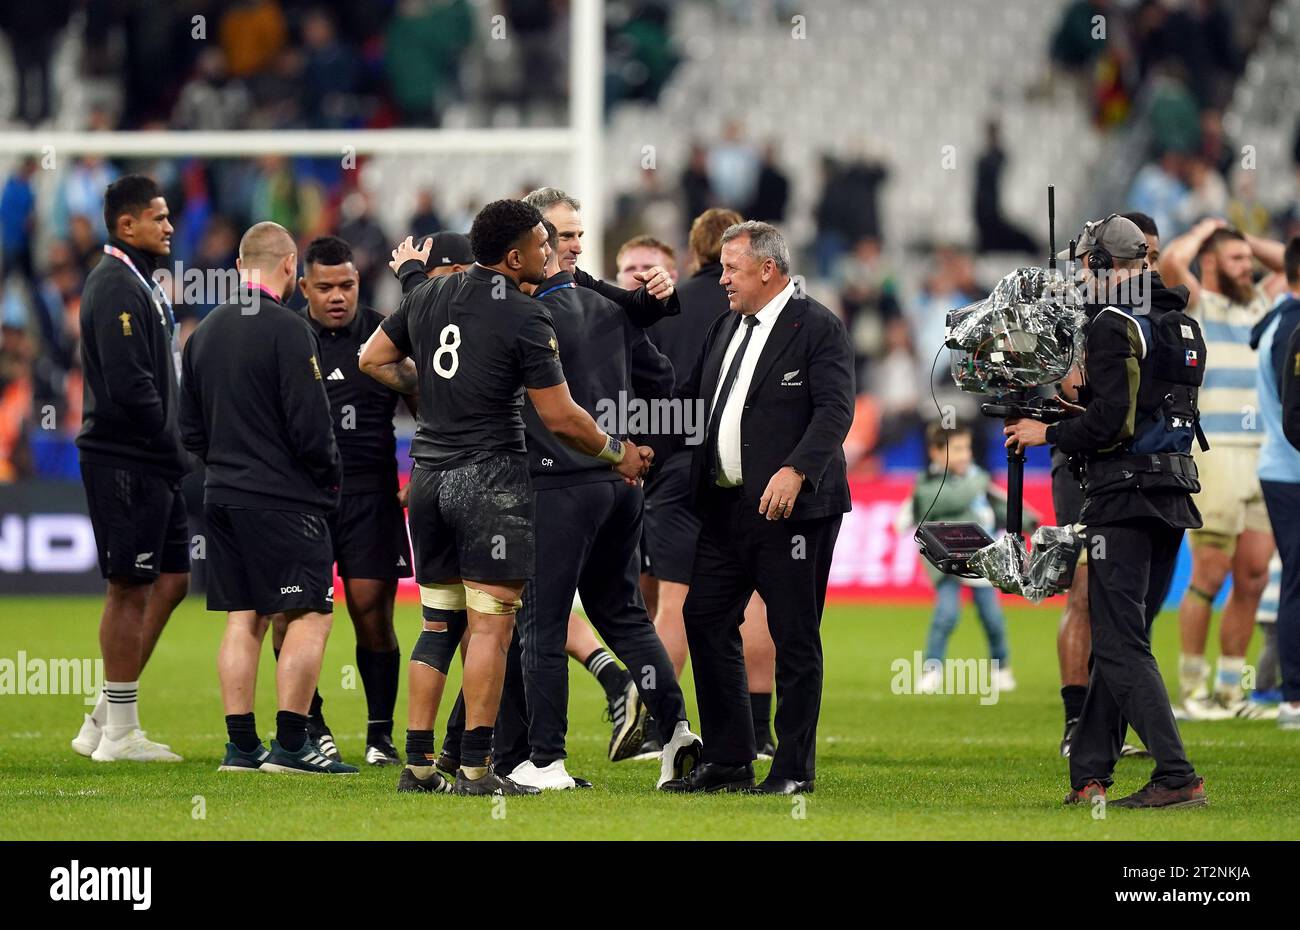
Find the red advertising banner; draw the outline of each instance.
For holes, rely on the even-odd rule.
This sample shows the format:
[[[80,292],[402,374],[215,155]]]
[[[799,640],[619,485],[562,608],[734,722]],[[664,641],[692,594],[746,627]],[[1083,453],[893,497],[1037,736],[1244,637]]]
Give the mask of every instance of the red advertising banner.
[[[864,600],[894,601],[930,599],[933,591],[916,544],[912,538],[913,526],[900,535],[895,526],[900,509],[912,493],[913,481],[910,477],[885,475],[877,478],[851,480],[853,510],[845,516],[838,539],[830,577],[828,598],[841,601]],[[1046,521],[1052,521],[1051,485],[1049,476],[1026,476],[1024,486],[1025,505],[1038,513]]]

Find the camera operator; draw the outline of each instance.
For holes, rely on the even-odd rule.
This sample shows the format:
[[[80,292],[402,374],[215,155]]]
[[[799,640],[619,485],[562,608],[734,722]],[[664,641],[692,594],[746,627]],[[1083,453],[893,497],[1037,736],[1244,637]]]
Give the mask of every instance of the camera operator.
[[[1064,735],[1060,744],[1060,755],[1068,758],[1072,736],[1086,696],[1091,652],[1091,638],[1087,592],[1087,550],[1080,551],[1072,583],[1066,594],[1065,608],[1058,630],[1057,644],[1065,715]],[[1057,525],[1064,526],[1078,523],[1083,501],[1082,487],[1068,456],[1053,446],[1051,462],[1051,489]],[[1151,269],[1151,301],[1157,307],[1165,299],[1180,309],[1187,303],[1186,288],[1167,289],[1154,269],[1160,253],[1159,231],[1153,219],[1143,212],[1122,213],[1142,231],[1147,244],[1146,262]],[[1078,388],[1081,383],[1079,366],[1076,362],[1060,385],[1060,395],[1068,402],[1076,402]],[[1124,742],[1120,757],[1150,757],[1145,748]],[[1078,261],[1086,261],[1086,255],[1077,255]]]
[[[1012,419],[1005,425],[1006,445],[1020,448],[1048,443],[1083,461],[1084,499],[1080,520],[1087,528],[1092,663],[1087,694],[1073,734],[1070,755],[1071,791],[1065,803],[1089,802],[1106,795],[1120,751],[1127,720],[1157,761],[1151,780],[1139,791],[1111,803],[1136,808],[1204,805],[1204,784],[1187,759],[1149,639],[1150,627],[1169,585],[1184,531],[1201,525],[1200,516],[1189,495],[1199,489],[1190,453],[1190,431],[1184,418],[1181,432],[1168,430],[1164,408],[1157,404],[1154,417],[1139,417],[1139,395],[1148,397],[1157,375],[1147,338],[1135,315],[1140,308],[1101,298],[1142,273],[1146,266],[1147,243],[1140,229],[1130,220],[1114,215],[1086,225],[1077,249],[1086,254],[1085,283],[1099,296],[1086,307],[1088,320],[1079,399],[1085,410],[1078,416],[1050,426],[1036,420]],[[1138,455],[1135,440],[1148,438],[1147,428],[1185,437],[1185,449]]]

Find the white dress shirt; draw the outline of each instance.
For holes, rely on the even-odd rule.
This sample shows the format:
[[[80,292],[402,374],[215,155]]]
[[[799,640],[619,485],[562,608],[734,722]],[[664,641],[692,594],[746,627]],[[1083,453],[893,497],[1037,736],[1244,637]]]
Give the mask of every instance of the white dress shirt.
[[[745,401],[758,360],[779,316],[794,292],[794,282],[792,278],[783,289],[755,314],[758,322],[754,327],[732,389],[725,402],[719,423],[717,441],[720,469],[717,483],[724,487],[735,487],[743,483],[742,464],[741,421]],[[721,387],[734,356],[748,328],[742,323],[731,338],[719,373],[718,389]],[[718,400],[716,388],[710,407],[710,419]]]

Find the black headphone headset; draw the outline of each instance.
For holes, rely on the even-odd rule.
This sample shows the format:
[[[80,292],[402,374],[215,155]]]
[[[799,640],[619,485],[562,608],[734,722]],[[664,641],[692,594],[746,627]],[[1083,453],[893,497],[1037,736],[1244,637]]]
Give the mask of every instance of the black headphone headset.
[[[1113,213],[1101,220],[1085,224],[1085,232],[1091,235],[1093,244],[1087,255],[1087,267],[1093,271],[1110,270],[1114,268],[1114,257],[1100,242],[1101,234],[1107,224],[1120,216]],[[1134,258],[1144,258],[1148,250],[1145,241]]]

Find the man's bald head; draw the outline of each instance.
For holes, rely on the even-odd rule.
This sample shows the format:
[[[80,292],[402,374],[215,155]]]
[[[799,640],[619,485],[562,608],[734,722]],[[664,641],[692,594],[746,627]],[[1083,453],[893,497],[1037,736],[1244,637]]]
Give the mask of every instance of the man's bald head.
[[[289,232],[277,223],[268,221],[258,223],[248,229],[240,241],[237,267],[242,279],[261,285],[280,295],[280,300],[287,300],[297,277],[297,263],[296,244]]]
[[[287,255],[296,253],[296,245],[292,237],[285,228],[271,221],[256,223],[246,231],[239,244],[238,254],[242,267],[246,269],[256,268],[263,271],[269,271]]]

